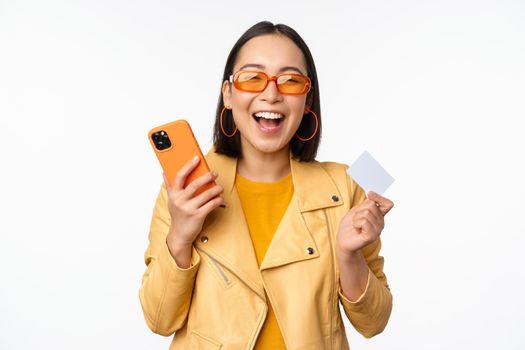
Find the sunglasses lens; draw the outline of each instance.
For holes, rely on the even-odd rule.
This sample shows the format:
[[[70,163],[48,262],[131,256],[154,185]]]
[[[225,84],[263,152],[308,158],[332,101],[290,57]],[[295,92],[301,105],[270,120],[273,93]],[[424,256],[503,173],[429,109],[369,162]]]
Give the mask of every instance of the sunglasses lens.
[[[300,94],[308,92],[310,84],[310,82],[308,78],[304,76],[300,75],[293,74],[287,75],[286,74],[278,77],[277,83],[279,91],[284,94]]]
[[[265,75],[258,72],[240,72],[237,76],[235,80],[235,86],[239,89],[245,91],[256,92],[263,91],[265,87],[267,82],[267,78]]]
[[[250,92],[261,92],[266,88],[269,77],[264,72],[241,71],[236,74],[234,81],[235,87],[240,90]],[[283,94],[304,94],[308,92],[310,88],[310,81],[308,77],[297,74],[283,74],[278,77],[276,82],[279,92]]]

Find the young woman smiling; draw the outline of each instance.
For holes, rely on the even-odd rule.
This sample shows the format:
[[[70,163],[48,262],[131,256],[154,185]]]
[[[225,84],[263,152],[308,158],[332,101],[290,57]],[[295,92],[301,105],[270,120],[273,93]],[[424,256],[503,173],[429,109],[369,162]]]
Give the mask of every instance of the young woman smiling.
[[[347,174],[345,164],[315,161],[321,133],[321,117],[318,82],[313,58],[306,44],[293,29],[285,25],[260,22],[244,33],[233,47],[226,63],[214,129],[214,146],[206,156],[211,172],[199,178],[184,188],[185,179],[199,161],[191,161],[178,173],[171,188],[164,180],[154,209],[145,261],[147,266],[140,291],[140,299],[147,324],[155,332],[166,336],[175,333],[170,349],[349,349],[339,306],[340,301],[348,320],[363,336],[370,337],[381,332],[387,324],[392,306],[392,298],[383,269],[383,258],[379,256],[381,231],[384,227],[384,216],[393,206],[392,201],[373,192],[366,194]],[[196,196],[197,189],[214,180],[218,185]]]

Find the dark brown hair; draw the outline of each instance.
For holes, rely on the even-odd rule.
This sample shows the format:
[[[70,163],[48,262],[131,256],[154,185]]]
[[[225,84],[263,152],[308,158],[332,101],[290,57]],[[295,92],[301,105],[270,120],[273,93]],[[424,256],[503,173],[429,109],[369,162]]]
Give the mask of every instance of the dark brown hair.
[[[239,131],[231,138],[227,137],[221,132],[220,121],[220,114],[224,107],[222,89],[222,85],[225,80],[229,80],[230,75],[233,74],[233,68],[239,52],[245,43],[251,39],[262,35],[271,34],[281,34],[292,40],[301,50],[305,59],[307,70],[306,74],[310,78],[312,85],[307,97],[307,106],[318,115],[318,130],[315,136],[309,141],[301,141],[294,135],[290,142],[290,146],[293,156],[302,161],[309,161],[314,160],[319,146],[321,135],[321,115],[318,83],[316,70],[313,58],[309,49],[304,41],[295,30],[288,26],[283,24],[274,24],[268,21],[263,21],[254,25],[245,32],[237,41],[230,52],[227,59],[221,83],[221,93],[218,101],[213,136],[213,142],[218,153],[238,158],[241,154],[241,145]],[[303,137],[307,137],[313,133],[315,128],[314,118],[312,114],[308,114],[301,123],[298,129],[297,133]],[[225,110],[223,117],[223,126],[227,132],[233,131],[235,127],[231,110]]]

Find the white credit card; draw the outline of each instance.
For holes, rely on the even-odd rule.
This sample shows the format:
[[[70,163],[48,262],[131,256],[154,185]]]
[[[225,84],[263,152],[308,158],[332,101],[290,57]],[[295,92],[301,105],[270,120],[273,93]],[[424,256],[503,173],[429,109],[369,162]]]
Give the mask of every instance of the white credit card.
[[[381,195],[385,192],[388,187],[394,182],[394,178],[382,167],[376,159],[374,159],[368,151],[364,151],[350,167],[347,171],[353,179],[364,189],[365,193],[369,191],[373,191]]]

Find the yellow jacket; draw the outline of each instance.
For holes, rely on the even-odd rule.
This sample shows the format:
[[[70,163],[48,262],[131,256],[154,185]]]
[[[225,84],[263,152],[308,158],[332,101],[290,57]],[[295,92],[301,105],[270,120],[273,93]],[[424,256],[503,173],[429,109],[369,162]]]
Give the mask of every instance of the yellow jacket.
[[[238,196],[235,189],[236,159],[214,153],[213,148],[206,156],[209,167],[220,174],[216,182],[224,187],[223,197],[226,207],[219,207],[208,215],[192,249],[191,267],[184,269],[179,268],[170,254],[165,241],[171,220],[167,206],[167,191],[162,185],[153,213],[149,237],[150,244],[145,254],[146,269],[140,290],[140,299],[146,322],[153,332],[166,336],[175,333],[170,349],[212,349],[229,350],[252,349],[265,319],[270,301],[273,307],[288,350],[349,349],[338,303],[342,303],[346,315],[355,328],[366,337],[371,337],[383,331],[391,312],[392,299],[383,270],[383,258],[378,255],[381,244],[379,240],[363,249],[370,271],[366,290],[357,301],[352,302],[343,296],[339,284],[339,271],[335,255],[335,240],[340,220],[350,208],[364,200],[365,193],[346,173],[347,165],[329,162],[299,162],[290,157],[294,194],[259,269]],[[266,300],[265,289],[270,300]]]

